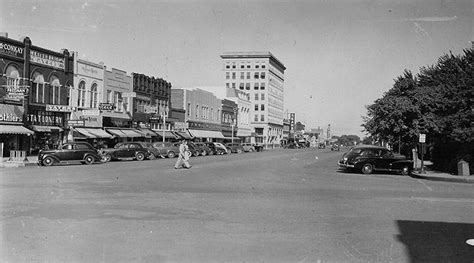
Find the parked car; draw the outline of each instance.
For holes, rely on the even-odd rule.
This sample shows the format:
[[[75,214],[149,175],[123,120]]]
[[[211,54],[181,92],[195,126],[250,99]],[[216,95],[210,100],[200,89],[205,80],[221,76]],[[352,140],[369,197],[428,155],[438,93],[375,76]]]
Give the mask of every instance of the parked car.
[[[411,173],[413,166],[413,162],[402,155],[394,153],[386,148],[378,146],[368,145],[357,146],[343,154],[342,158],[338,163],[339,167],[352,170],[360,171],[365,174],[370,174],[376,171],[398,172],[404,175],[408,175]]]
[[[331,147],[331,151],[340,151],[340,146],[337,144],[333,144]]]
[[[61,145],[56,149],[48,149],[50,150],[43,149],[39,151],[38,158],[38,164],[44,166],[50,166],[56,163],[60,163],[81,162],[87,164],[91,164],[95,162],[106,161],[102,157],[99,151],[90,144],[86,142],[70,142]]]
[[[153,148],[153,144],[149,142],[136,142],[142,145],[142,147],[147,149],[151,154],[150,154],[146,157],[151,160],[151,159],[155,159],[161,157],[161,153],[154,147]]]
[[[205,143],[213,152],[214,155],[222,155],[227,153],[227,150],[216,146],[213,142],[208,142],[206,143]]]
[[[231,152],[234,153],[240,153],[244,152],[244,150],[242,146],[241,147],[240,143],[227,143],[225,146],[229,148],[230,148]]]
[[[177,157],[179,153],[179,144],[181,143],[160,142],[156,142],[152,144],[155,149],[157,149],[160,154],[160,156],[171,158]]]
[[[195,145],[191,142],[188,141],[187,144],[188,148],[191,153],[191,156],[196,156],[196,157],[200,155],[201,155],[202,151],[203,150],[201,150]],[[180,143],[178,143],[177,142],[178,148]]]
[[[218,142],[214,142],[214,144],[216,147],[221,149],[225,151],[226,154],[230,154],[231,152],[230,153],[230,148],[226,147],[224,144]]]
[[[203,142],[194,142],[194,143],[201,151],[201,155],[203,156],[207,155],[211,155],[215,153]]]
[[[325,149],[326,147],[325,143],[319,143],[318,148],[321,149]]]
[[[102,153],[107,161],[115,160],[128,159],[132,158],[142,162],[146,158],[147,158],[152,154],[148,149],[144,147],[138,142],[124,142],[116,144],[113,148],[102,149]]]
[[[253,144],[249,143],[244,143],[243,142],[242,147],[245,152],[254,152],[255,150],[255,146]]]
[[[260,152],[264,150],[264,145],[260,144],[254,144],[254,147],[257,152]]]
[[[297,142],[291,141],[285,145],[284,148],[289,149],[295,149],[300,148],[299,144]]]

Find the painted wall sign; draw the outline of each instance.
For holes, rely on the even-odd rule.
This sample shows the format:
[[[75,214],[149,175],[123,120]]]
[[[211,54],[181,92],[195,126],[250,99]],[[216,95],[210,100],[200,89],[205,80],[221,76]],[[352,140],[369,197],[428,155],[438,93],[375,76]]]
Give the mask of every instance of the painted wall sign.
[[[0,53],[5,55],[19,58],[23,58],[24,51],[25,50],[21,47],[6,43],[0,41]]]
[[[60,57],[40,52],[32,50],[30,52],[30,62],[35,63],[60,69],[65,70],[65,59],[62,57]]]
[[[62,126],[63,122],[63,115],[55,114],[57,115],[35,114],[29,114],[27,115],[28,121],[29,121],[34,125],[38,125],[57,126]],[[47,113],[45,112],[39,112],[42,113]]]
[[[47,104],[46,107],[46,111],[57,112],[72,112],[76,110],[76,107],[65,105],[51,105]]]
[[[0,122],[10,122],[21,123],[22,121],[22,117],[11,113],[5,113],[1,114],[0,112]]]

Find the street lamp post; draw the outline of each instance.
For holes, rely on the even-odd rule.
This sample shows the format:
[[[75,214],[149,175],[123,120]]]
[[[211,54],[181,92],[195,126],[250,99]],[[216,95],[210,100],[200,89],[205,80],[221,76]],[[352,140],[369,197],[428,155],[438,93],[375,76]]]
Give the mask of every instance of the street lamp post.
[[[169,108],[166,106],[162,112],[163,126],[163,144],[165,141],[165,135],[166,121],[166,117],[168,113]]]

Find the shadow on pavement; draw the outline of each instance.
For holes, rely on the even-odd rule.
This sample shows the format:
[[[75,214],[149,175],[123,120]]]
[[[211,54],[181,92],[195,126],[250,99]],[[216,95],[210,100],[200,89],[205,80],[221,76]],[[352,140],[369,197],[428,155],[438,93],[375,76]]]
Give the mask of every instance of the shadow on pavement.
[[[474,224],[462,223],[430,222],[416,221],[396,220],[400,235],[396,238],[406,246],[407,252],[411,262],[474,262],[474,247],[465,242],[469,239],[474,239]]]

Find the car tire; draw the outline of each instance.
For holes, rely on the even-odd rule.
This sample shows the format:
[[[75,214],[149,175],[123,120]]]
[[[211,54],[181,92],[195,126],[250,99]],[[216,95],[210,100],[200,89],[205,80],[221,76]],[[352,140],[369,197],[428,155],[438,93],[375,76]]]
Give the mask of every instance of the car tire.
[[[361,173],[368,174],[372,174],[373,170],[373,168],[372,164],[368,163],[367,163],[363,165],[361,171],[363,172]]]
[[[249,152],[253,152],[253,149],[251,148],[250,147]]]
[[[52,166],[54,163],[55,162],[53,158],[51,157],[47,157],[45,158],[44,158],[42,162],[43,166]]]
[[[171,152],[168,152],[167,157],[170,158],[174,158],[175,157],[175,153],[173,151],[169,151]]]
[[[239,155],[240,154],[243,152],[241,149],[237,149],[236,151]]]
[[[110,154],[105,154],[104,156],[103,154],[102,161],[105,162],[109,162],[113,159],[112,158]]]
[[[207,154],[207,152],[206,151],[202,151],[201,155],[204,156],[208,155]]]
[[[402,168],[401,175],[406,176],[410,175],[410,168],[407,166],[405,166]]]
[[[136,154],[136,160],[139,161],[143,161],[145,159],[145,155],[142,153],[140,152]]]
[[[94,163],[95,162],[95,158],[93,156],[89,155],[85,157],[84,160],[85,164],[90,165]]]

